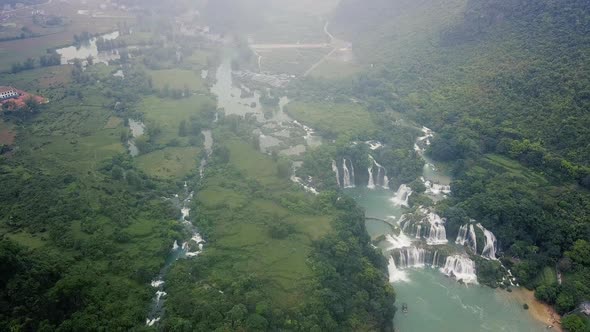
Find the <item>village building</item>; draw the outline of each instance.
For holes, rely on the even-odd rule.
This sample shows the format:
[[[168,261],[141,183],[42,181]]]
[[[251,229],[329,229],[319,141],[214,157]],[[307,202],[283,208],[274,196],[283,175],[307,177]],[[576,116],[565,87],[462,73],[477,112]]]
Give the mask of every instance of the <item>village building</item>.
[[[0,101],[2,101],[13,98],[18,98],[19,96],[19,94],[17,90],[11,87],[4,86],[0,86]]]

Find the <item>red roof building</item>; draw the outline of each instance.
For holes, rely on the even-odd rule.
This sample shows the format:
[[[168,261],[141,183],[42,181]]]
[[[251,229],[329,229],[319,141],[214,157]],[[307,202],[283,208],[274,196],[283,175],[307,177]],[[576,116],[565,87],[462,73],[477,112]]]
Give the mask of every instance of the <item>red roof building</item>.
[[[13,98],[18,98],[19,96],[19,94],[17,90],[11,87],[5,86],[0,86],[0,101],[1,101]]]

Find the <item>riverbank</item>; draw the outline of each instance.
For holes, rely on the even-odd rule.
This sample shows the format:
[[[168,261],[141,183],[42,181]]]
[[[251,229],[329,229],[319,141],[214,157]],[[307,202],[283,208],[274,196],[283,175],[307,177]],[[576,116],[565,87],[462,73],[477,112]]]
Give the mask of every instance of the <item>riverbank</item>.
[[[549,305],[539,301],[534,297],[534,292],[523,288],[516,288],[510,292],[502,291],[502,296],[506,297],[507,300],[511,300],[518,301],[521,305],[526,303],[529,307],[527,311],[529,315],[539,322],[541,322],[547,326],[553,325],[552,331],[556,331],[563,332],[560,323],[561,316]]]

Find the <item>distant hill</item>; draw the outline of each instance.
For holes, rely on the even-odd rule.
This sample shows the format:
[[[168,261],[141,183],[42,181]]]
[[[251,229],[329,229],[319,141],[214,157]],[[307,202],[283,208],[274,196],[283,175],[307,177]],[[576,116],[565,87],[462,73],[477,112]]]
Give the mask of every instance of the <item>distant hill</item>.
[[[437,208],[451,225],[462,215],[481,221],[498,235],[503,256],[502,260],[518,278],[520,284],[535,289],[537,298],[554,305],[560,313],[568,312],[590,296],[590,242],[590,221],[587,216],[590,206],[590,37],[590,6],[587,0],[343,0],[332,20],[334,33],[353,42],[353,51],[369,70],[352,82],[355,98],[369,100],[376,111],[393,110],[437,131],[428,152],[433,159],[446,163],[454,176],[451,199]],[[562,285],[543,277],[543,270],[554,271],[556,267],[565,277]],[[478,266],[479,273],[486,267]]]
[[[420,110],[416,115],[437,129],[459,123],[473,131],[472,138],[478,140],[485,134],[495,147],[503,138],[539,142],[540,148],[576,164],[590,166],[590,115],[587,111],[590,106],[590,7],[585,0],[548,1],[536,0],[500,0],[494,1],[472,0],[419,1],[399,0],[344,0],[334,16],[335,29],[353,42],[355,51],[361,61],[384,65],[388,71],[377,74],[383,80],[395,82],[396,94],[406,101],[407,111]],[[481,132],[482,123],[491,132]],[[468,121],[476,116],[478,121]]]

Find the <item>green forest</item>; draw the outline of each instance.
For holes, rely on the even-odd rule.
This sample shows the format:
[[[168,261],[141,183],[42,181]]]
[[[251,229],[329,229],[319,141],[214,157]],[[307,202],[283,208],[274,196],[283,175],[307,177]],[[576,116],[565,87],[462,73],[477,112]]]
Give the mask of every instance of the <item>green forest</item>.
[[[359,190],[373,180],[375,159],[389,182],[378,188],[392,197],[403,183],[413,191],[402,210],[409,215],[432,211],[444,218],[447,239],[452,246],[461,226],[476,222],[497,236],[498,261],[476,256],[486,240],[479,232],[473,260],[480,286],[506,293],[521,285],[563,317],[561,327],[570,332],[590,332],[590,320],[578,307],[590,299],[590,7],[588,0],[356,0],[324,1],[329,11],[311,1],[264,0],[180,1],[171,6],[155,1],[124,0],[125,8],[92,0],[76,3],[43,4],[73,21],[71,42],[85,36],[76,48],[92,47],[114,58],[107,61],[93,56],[62,62],[63,40],[51,34],[28,39],[0,41],[0,53],[25,51],[35,57],[1,61],[0,83],[47,99],[42,104],[29,98],[22,109],[1,108],[0,131],[0,331],[398,331],[401,293],[392,279],[391,253],[378,245],[386,237],[370,235],[367,210],[341,182],[347,161]],[[434,164],[451,177],[450,192],[439,199],[428,195],[423,173]],[[119,34],[118,39],[91,41],[90,24],[79,24],[78,4]],[[435,133],[421,151],[416,140],[424,134],[424,125]],[[18,19],[17,29],[28,25],[28,12],[2,20]],[[197,255],[176,254],[193,244],[202,245]],[[218,81],[234,80],[229,89],[219,92]],[[187,224],[198,230],[203,242],[194,240]],[[280,143],[264,147],[264,139],[273,136]],[[238,111],[223,108],[235,98]],[[504,280],[508,272],[515,277],[516,285]],[[228,79],[220,69],[229,63]],[[180,207],[178,193],[188,197]],[[19,1],[29,6],[42,1]],[[165,286],[153,286],[158,277]]]
[[[421,3],[375,1],[343,1],[336,15],[340,30],[359,45],[358,53],[375,63],[374,70],[356,77],[352,81],[330,89],[331,93],[351,94],[368,102],[373,113],[398,112],[438,132],[427,152],[430,157],[446,164],[453,174],[452,197],[436,208],[448,219],[451,230],[470,218],[478,219],[501,239],[502,261],[513,270],[523,285],[536,291],[537,298],[555,306],[560,313],[567,313],[590,296],[590,270],[588,266],[590,230],[589,208],[590,204],[589,99],[590,55],[590,8],[585,1],[539,1],[531,0],[454,2],[462,10],[452,13],[452,5],[434,19],[429,9],[436,5],[428,1]],[[563,283],[549,282],[540,277],[545,267],[556,267],[563,275]],[[403,13],[414,20],[391,22],[388,18]],[[328,90],[328,83],[309,82],[323,87],[314,91]],[[426,29],[419,25],[430,20],[432,24]],[[353,15],[355,24],[347,24]]]

